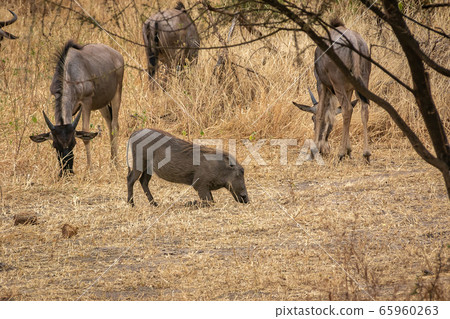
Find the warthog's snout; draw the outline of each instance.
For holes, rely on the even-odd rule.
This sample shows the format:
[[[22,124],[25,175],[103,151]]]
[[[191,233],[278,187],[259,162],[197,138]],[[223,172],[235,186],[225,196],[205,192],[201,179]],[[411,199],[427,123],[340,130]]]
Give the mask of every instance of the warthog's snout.
[[[235,198],[237,202],[246,204],[249,203],[249,198],[247,193],[241,193],[241,194],[235,197]]]

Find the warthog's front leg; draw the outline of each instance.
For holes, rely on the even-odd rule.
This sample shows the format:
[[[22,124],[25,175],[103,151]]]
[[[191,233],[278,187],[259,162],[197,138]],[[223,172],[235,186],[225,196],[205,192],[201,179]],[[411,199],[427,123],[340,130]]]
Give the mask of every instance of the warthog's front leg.
[[[197,200],[187,202],[186,205],[187,206],[207,207],[211,206],[212,201],[213,203],[213,198],[211,192],[208,187],[201,185],[197,186],[199,187],[194,187],[197,191],[201,201],[197,201]]]

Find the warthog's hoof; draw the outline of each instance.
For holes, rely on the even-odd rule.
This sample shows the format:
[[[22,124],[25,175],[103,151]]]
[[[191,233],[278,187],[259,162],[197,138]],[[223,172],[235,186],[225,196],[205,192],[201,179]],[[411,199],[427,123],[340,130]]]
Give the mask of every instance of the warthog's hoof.
[[[150,205],[157,207],[158,207],[158,203],[154,201],[150,201]]]
[[[193,207],[200,208],[209,207],[211,206],[211,202],[207,201],[199,201],[195,200],[193,201],[189,201],[184,205],[187,207]]]

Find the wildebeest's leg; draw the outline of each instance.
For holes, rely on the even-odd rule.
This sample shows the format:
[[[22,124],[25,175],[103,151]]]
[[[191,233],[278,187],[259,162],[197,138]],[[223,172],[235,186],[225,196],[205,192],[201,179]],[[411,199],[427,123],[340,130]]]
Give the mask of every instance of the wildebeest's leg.
[[[369,113],[368,104],[366,103],[361,99],[360,100],[362,106],[361,111],[361,117],[363,125],[364,142],[363,155],[364,157],[367,161],[369,164],[371,153],[368,144],[368,123]]]
[[[127,183],[128,197],[127,202],[133,206],[134,206],[133,189],[134,184],[139,178],[141,174],[141,172],[129,168],[129,170],[127,178]]]
[[[159,205],[155,202],[153,197],[150,191],[148,186],[149,182],[151,179],[152,175],[148,174],[147,172],[143,172],[140,178],[140,182],[143,189],[151,205],[156,206],[158,206]]]
[[[112,129],[111,125],[112,121],[112,109],[110,105],[107,106],[100,109],[100,112],[102,116],[105,120],[110,136],[111,136]]]
[[[315,136],[314,141],[319,150],[322,154],[329,154],[329,145],[326,139],[326,133],[328,125],[327,124],[327,115],[331,106],[331,93],[328,88],[323,88],[319,93],[319,102],[315,116],[315,124],[314,128],[315,132]]]
[[[100,112],[102,116],[105,120],[106,124],[107,124],[108,132],[111,132],[111,123],[112,111],[109,105],[105,107],[100,109]]]
[[[349,98],[351,95],[351,91],[349,92],[344,91],[340,91],[336,94],[342,108],[343,124],[343,128],[341,144],[339,151],[338,156],[340,160],[346,155],[351,156],[351,150],[352,152],[350,141],[349,131],[350,125],[353,109],[351,102]]]
[[[111,145],[111,158],[114,162],[117,167],[117,163],[118,165],[117,158],[117,149],[118,149],[117,145],[119,129],[119,125],[118,121],[119,115],[119,111],[121,102],[122,84],[119,84],[115,95],[110,103],[111,107],[111,112],[112,116],[111,123],[110,137]]]
[[[82,115],[82,130],[86,132],[89,132],[90,128],[90,114],[92,102],[91,98],[87,98],[83,101],[81,109]],[[85,146],[87,157],[87,165],[88,169],[91,169],[91,157],[90,144],[90,140],[83,140]]]

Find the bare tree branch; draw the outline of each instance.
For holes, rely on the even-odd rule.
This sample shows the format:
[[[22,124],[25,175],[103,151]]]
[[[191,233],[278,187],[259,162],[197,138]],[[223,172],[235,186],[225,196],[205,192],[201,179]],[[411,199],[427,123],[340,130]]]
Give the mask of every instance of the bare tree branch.
[[[278,52],[278,51],[275,46],[273,46],[271,42],[267,40],[265,40],[262,33],[254,27],[254,24],[248,22],[244,15],[239,13],[238,18],[240,25],[247,29],[248,32],[257,36],[257,38],[261,38],[270,50],[274,52]],[[220,13],[228,16],[233,17],[237,14],[235,13],[226,11],[222,9],[212,7],[209,3],[209,2],[204,0],[203,3],[208,10],[214,12]]]
[[[410,67],[414,85],[413,93],[432,141],[437,157],[433,156],[424,145],[420,139],[399,114],[391,104],[368,89],[365,86],[360,79],[354,77],[350,71],[328,43],[311,28],[304,20],[282,3],[275,0],[262,0],[267,4],[272,6],[277,9],[280,13],[287,16],[301,28],[317,45],[322,50],[329,56],[346,78],[358,92],[376,103],[388,113],[396,124],[406,136],[415,150],[426,162],[440,170],[444,177],[449,198],[450,198],[450,146],[446,137],[441,120],[431,95],[430,84],[420,55],[411,46],[418,45],[414,38],[407,27],[398,8],[398,3],[394,0],[383,0],[386,9],[386,14],[367,0],[360,0],[370,9],[389,23],[398,39],[407,58]]]
[[[446,7],[450,6],[450,3],[440,3],[436,4],[428,4],[422,5],[422,8],[425,9],[431,9],[435,8]]]

